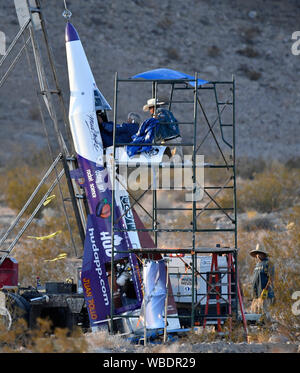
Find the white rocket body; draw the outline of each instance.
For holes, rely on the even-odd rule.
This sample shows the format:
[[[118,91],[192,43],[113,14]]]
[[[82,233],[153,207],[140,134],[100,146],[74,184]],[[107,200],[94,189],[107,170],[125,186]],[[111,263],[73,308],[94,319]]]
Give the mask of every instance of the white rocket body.
[[[65,32],[67,61],[68,69],[70,93],[69,116],[70,124],[75,150],[80,159],[80,163],[85,175],[90,166],[90,162],[94,163],[96,167],[104,168],[103,159],[103,145],[96,115],[96,110],[111,110],[110,106],[96,85],[94,77],[81,42],[76,30],[72,24],[68,22]],[[115,201],[122,214],[124,223],[127,229],[136,229],[134,220],[130,206],[129,196],[126,190],[115,179]],[[136,231],[129,231],[128,235],[131,241],[133,247],[140,247],[140,242]],[[87,197],[90,203],[91,208],[94,212],[93,203],[95,194],[91,193],[87,193]],[[103,185],[99,185],[96,181],[95,187],[100,194],[103,192]],[[108,169],[110,180],[112,176],[112,170],[108,161]],[[107,152],[111,154],[111,149]],[[97,176],[93,178],[97,181]]]
[[[75,149],[78,155],[96,163],[102,159],[103,151],[102,141],[96,117],[96,110],[111,110],[111,108],[97,87],[95,80],[79,37],[75,29],[71,23],[67,23],[66,30],[66,47],[70,92],[69,118]]]

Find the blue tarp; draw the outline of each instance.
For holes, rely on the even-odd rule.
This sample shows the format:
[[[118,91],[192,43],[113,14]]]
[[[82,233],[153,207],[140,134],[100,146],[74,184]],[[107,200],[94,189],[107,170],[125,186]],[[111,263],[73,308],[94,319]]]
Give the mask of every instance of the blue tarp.
[[[136,123],[126,123],[126,122],[119,125],[118,123],[116,126],[116,143],[130,143],[134,134],[136,134],[139,129],[139,125]],[[100,124],[99,125],[101,135],[103,143],[104,149],[113,145],[113,129],[114,127],[113,122],[109,121],[111,122],[104,122]]]
[[[149,146],[127,146],[127,154],[131,157],[136,154],[149,151],[153,148],[151,144],[154,138],[155,134],[155,128],[158,123],[158,120],[154,118],[150,118],[146,120],[145,120],[136,134],[132,136],[132,143],[135,144],[149,144]]]
[[[156,69],[140,73],[136,75],[131,77],[131,79],[140,79],[138,78],[149,80],[178,80],[189,79],[193,79],[194,81],[188,82],[189,84],[193,86],[195,85],[195,77],[181,72],[170,69],[164,68],[158,68],[160,69]],[[200,79],[198,79],[198,85],[200,86],[205,84],[209,82],[208,81]]]

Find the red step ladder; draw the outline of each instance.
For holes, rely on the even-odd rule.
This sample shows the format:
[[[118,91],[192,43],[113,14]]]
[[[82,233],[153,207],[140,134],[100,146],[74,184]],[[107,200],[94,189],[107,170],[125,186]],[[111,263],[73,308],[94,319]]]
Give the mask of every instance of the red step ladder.
[[[232,322],[232,274],[236,274],[235,268],[234,261],[231,253],[227,253],[222,255],[226,255],[227,261],[227,271],[220,271],[218,264],[218,253],[212,253],[211,269],[209,273],[207,284],[207,296],[206,301],[204,318],[203,325],[203,329],[205,328],[207,321],[208,313],[208,309],[212,296],[215,296],[216,302],[216,308],[217,314],[215,318],[217,319],[217,331],[220,332],[222,331],[221,324],[221,320],[225,318],[221,313],[221,309],[220,300],[224,298],[221,292],[222,280],[222,276],[227,274],[228,276],[227,288],[228,290],[227,294],[228,298],[228,309],[229,327],[231,332]],[[246,339],[248,334],[247,327],[247,323],[245,317],[244,308],[240,288],[238,278],[237,280],[237,291],[236,291],[240,308],[244,328],[246,335]]]

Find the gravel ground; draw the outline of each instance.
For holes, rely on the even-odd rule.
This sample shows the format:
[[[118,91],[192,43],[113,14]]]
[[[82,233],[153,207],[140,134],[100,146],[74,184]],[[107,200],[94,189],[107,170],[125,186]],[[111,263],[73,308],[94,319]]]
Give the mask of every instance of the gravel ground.
[[[181,353],[295,353],[300,352],[300,345],[289,341],[283,342],[251,343],[242,342],[240,343],[235,343],[222,341],[206,342],[200,343],[178,342],[163,344],[153,344],[149,343],[145,346],[131,344],[124,339],[118,336],[111,336],[103,332],[93,333],[87,334],[86,339],[89,346],[88,351],[91,353],[106,353],[110,354],[117,353]]]

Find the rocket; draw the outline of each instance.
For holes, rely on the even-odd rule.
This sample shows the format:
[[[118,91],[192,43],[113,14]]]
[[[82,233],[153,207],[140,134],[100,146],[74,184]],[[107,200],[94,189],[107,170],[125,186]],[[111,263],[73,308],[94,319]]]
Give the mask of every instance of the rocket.
[[[81,281],[90,321],[91,327],[96,327],[101,323],[105,323],[110,316],[112,301],[115,315],[140,310],[143,301],[142,282],[142,276],[136,256],[128,251],[129,248],[154,247],[155,245],[148,233],[136,230],[145,228],[135,210],[131,207],[128,192],[123,186],[125,183],[120,174],[114,182],[115,190],[112,194],[112,179],[113,175],[110,162],[104,162],[103,144],[96,114],[98,110],[105,112],[112,109],[96,84],[79,36],[73,25],[68,21],[66,25],[65,36],[70,93],[69,114],[70,127],[78,162],[78,168],[69,173],[85,191],[88,205],[88,213],[81,276]],[[171,291],[168,296],[168,317],[168,328],[180,328],[175,302]],[[112,197],[114,201],[114,244],[112,244]],[[111,264],[114,251],[114,269],[117,276],[111,282]],[[158,151],[163,155],[164,147]],[[155,307],[150,304],[151,313]],[[112,154],[109,147],[107,153]]]
[[[123,188],[116,188],[119,191],[115,193],[114,210],[115,223],[114,244],[112,244],[112,190],[111,173],[105,166],[103,154],[103,144],[98,124],[96,111],[100,110],[104,112],[112,109],[97,86],[87,58],[78,34],[73,25],[68,21],[66,25],[65,33],[66,51],[70,91],[69,114],[69,119],[73,141],[78,163],[78,169],[71,171],[71,175],[85,191],[88,205],[88,213],[81,276],[82,286],[92,328],[107,320],[111,311],[111,302],[114,302],[114,314],[140,309],[142,301],[142,287],[140,270],[136,256],[128,251],[129,248],[140,247],[140,242],[136,230],[134,218],[130,208],[130,203],[127,191]],[[126,275],[130,274],[133,293],[129,299],[115,280],[111,292],[111,265],[113,248],[114,246],[114,255],[115,273],[126,271]]]

